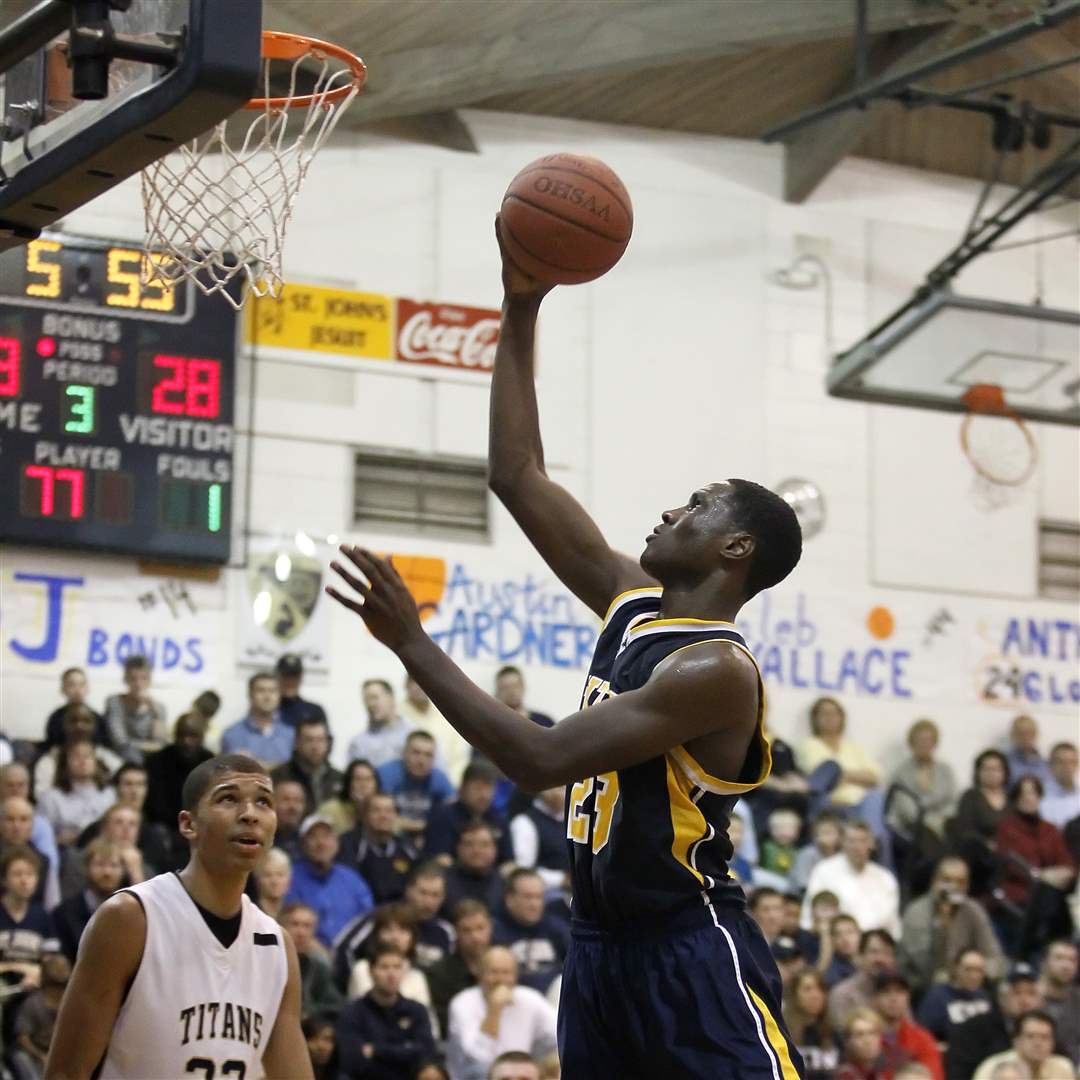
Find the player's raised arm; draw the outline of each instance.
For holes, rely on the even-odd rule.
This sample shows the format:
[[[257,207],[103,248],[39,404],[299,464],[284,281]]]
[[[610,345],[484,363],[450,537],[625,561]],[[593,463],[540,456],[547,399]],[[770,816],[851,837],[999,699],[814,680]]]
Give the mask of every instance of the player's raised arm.
[[[120,893],[104,902],[90,921],[80,942],[77,960],[60,1006],[44,1072],[44,1080],[89,1080],[103,1059],[128,986],[138,970],[146,940],[146,918],[141,904],[132,894]]]
[[[491,392],[489,439],[489,486],[513,516],[547,564],[568,589],[601,617],[614,596],[625,589],[656,584],[633,559],[612,549],[591,517],[572,495],[546,475],[534,380],[535,325],[541,300],[549,289],[517,269],[503,250],[504,303]]]
[[[530,723],[477,687],[423,631],[415,602],[392,563],[358,547],[342,546],[341,551],[363,578],[337,560],[330,565],[361,599],[357,600],[330,586],[326,591],[340,603],[360,616],[376,639],[394,651],[452,725],[523,790],[533,792],[649,760],[687,742],[719,732],[724,733],[731,760],[723,763],[727,774],[738,774],[757,714],[759,677],[753,661],[742,649],[726,641],[706,642],[679,652],[661,664],[643,687],[616,695],[547,729]]]

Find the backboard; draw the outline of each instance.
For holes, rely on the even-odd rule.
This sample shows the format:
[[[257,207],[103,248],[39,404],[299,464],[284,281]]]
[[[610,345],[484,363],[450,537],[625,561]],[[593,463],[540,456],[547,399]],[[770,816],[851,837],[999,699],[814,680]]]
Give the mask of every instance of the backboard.
[[[1001,385],[1008,407],[1025,420],[1080,426],[1080,313],[955,295],[943,289],[919,294],[850,350],[837,356],[825,382],[831,396],[959,413],[969,412],[963,396],[975,384]]]
[[[23,3],[4,4],[5,12],[17,8],[22,14],[0,28],[0,250],[25,242],[67,214],[238,110],[255,92],[261,64],[261,0],[45,0],[32,8]]]

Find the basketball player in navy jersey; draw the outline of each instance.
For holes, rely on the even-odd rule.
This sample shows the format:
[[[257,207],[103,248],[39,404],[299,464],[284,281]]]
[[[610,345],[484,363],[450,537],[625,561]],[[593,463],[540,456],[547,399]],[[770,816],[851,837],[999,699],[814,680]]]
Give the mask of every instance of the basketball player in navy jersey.
[[[201,1080],[311,1080],[313,1073],[301,1026],[301,989],[297,956],[290,937],[243,894],[249,874],[270,847],[276,827],[273,788],[264,767],[249,757],[239,754],[218,756],[194,768],[183,785],[179,830],[191,846],[191,858],[183,872],[163,874],[113,895],[99,907],[80,941],[77,962],[59,1011],[44,1076],[49,1080],[192,1078]]]
[[[527,792],[568,784],[567,832],[572,861],[573,939],[565,964],[559,1014],[559,1047],[564,1075],[577,1080],[688,1078],[712,1080],[797,1080],[803,1064],[782,1023],[780,978],[765,939],[745,911],[745,895],[727,870],[733,851],[727,836],[728,815],[739,796],[759,786],[770,773],[770,751],[763,730],[764,694],[758,667],[733,623],[744,601],[788,576],[801,554],[801,532],[792,509],[773,492],[745,480],[726,480],[694,490],[684,504],[663,513],[637,562],[611,549],[586,511],[545,473],[532,367],[535,321],[545,288],[518,271],[503,253],[505,298],[492,387],[489,482],[552,570],[603,621],[579,710],[549,730],[530,723],[474,686],[422,630],[415,603],[391,564],[360,548],[341,548],[350,565],[331,564],[361,599],[330,589],[331,596],[361,616],[374,636],[396,652],[408,671],[457,730]]]

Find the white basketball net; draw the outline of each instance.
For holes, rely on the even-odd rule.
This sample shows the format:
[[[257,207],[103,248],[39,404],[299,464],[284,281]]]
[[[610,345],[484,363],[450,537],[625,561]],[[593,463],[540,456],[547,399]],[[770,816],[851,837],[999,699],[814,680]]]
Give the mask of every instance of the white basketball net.
[[[965,417],[966,439],[966,452],[973,469],[972,495],[977,507],[989,511],[1013,504],[1022,496],[1027,483],[1034,474],[1038,458],[1036,447],[1027,430],[1015,417],[973,413]]]
[[[288,93],[271,93],[270,60],[263,58],[263,97],[295,98],[301,93],[311,93],[312,101],[304,106],[259,109],[247,123],[243,111],[142,171],[142,193],[146,226],[142,280],[174,284],[189,278],[206,294],[219,293],[239,309],[247,296],[242,288],[235,299],[225,287],[241,274],[254,296],[278,295],[282,284],[282,251],[294,203],[312,160],[358,92],[355,81],[348,95],[329,103],[325,97],[354,79],[353,70],[321,52],[311,51],[290,62]],[[297,88],[301,76],[305,82],[303,92]]]

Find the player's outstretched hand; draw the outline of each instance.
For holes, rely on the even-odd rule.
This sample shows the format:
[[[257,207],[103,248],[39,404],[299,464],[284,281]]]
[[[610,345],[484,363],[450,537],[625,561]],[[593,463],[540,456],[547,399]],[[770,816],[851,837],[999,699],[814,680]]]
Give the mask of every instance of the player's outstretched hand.
[[[538,300],[542,299],[554,286],[540,282],[522,270],[514,263],[507,250],[502,237],[499,214],[495,216],[495,232],[502,260],[502,280],[506,296],[533,297]]]
[[[398,653],[411,641],[424,634],[415,601],[394,566],[391,559],[384,559],[359,546],[341,545],[339,551],[363,574],[362,578],[335,560],[331,562],[331,568],[362,598],[362,602],[340,592],[332,586],[326,586],[326,592],[339,603],[360,616],[374,637],[393,651]]]

